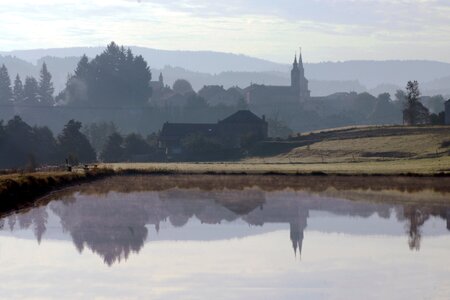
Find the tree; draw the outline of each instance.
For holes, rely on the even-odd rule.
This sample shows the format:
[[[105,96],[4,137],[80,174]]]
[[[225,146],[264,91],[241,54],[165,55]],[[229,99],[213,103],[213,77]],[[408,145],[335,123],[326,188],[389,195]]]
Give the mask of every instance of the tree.
[[[125,155],[129,160],[132,156],[137,155],[143,155],[148,154],[151,152],[151,148],[147,142],[140,135],[132,133],[132,134],[127,135],[124,140],[124,147]]]
[[[81,102],[88,102],[91,104],[106,106],[134,105],[139,106],[146,105],[151,96],[151,89],[150,85],[151,77],[151,73],[147,63],[142,56],[134,56],[131,50],[120,47],[113,42],[111,42],[103,53],[97,56],[91,61],[84,55],[79,62],[73,76],[71,76],[67,82],[65,91],[66,97],[70,103]]]
[[[405,101],[406,97],[406,95],[404,91],[402,90],[397,90],[395,94],[396,101],[398,101],[402,103]]]
[[[84,54],[81,58],[77,65],[77,67],[75,71],[75,76],[81,78],[88,78],[88,77],[90,73],[90,68],[89,61],[88,57]]]
[[[434,113],[430,115],[430,124],[435,125],[445,125],[445,112],[443,111],[438,114]]]
[[[279,138],[287,138],[291,135],[293,134],[293,130],[291,129],[285,124],[283,122],[276,119],[270,119],[270,118],[266,121],[268,121],[268,127],[269,135],[270,137]]]
[[[419,101],[420,95],[419,85],[417,81],[408,81],[406,88],[406,93],[404,105],[403,115],[404,123],[410,125],[424,124],[428,122],[429,114],[428,109],[423,106]]]
[[[37,80],[33,77],[27,76],[25,80],[25,82],[23,94],[24,100],[27,104],[32,105],[40,104],[39,95],[39,86]]]
[[[32,152],[35,144],[34,141],[33,131],[31,127],[26,123],[18,116],[15,116],[13,119],[9,120],[5,128],[5,137],[4,152],[9,154],[6,156],[1,155],[3,160],[2,165],[6,168],[10,168],[23,167],[27,164],[29,156]]]
[[[82,125],[80,121],[70,120],[65,126],[62,132],[58,137],[58,141],[59,149],[60,153],[63,158],[68,158],[69,156],[73,156],[79,161],[83,163],[88,163],[96,161],[96,154],[94,150],[85,135],[80,132]]]
[[[185,95],[194,92],[192,87],[190,83],[187,80],[183,79],[178,79],[174,82],[173,86],[173,90],[177,93],[183,95]]]
[[[103,149],[107,141],[109,136],[110,136],[114,133],[118,132],[117,126],[112,122],[99,122],[97,123],[92,123],[84,126],[82,131],[86,136],[97,153],[100,153]]]
[[[19,75],[18,73],[14,81],[13,96],[13,98],[15,103],[19,103],[23,101],[24,99],[24,89],[23,84]]]
[[[53,84],[51,80],[52,79],[52,75],[50,73],[47,69],[47,67],[46,63],[43,63],[40,73],[39,89],[38,93],[40,97],[40,102],[43,104],[48,105],[52,105],[54,104],[54,100],[53,96],[54,90]]]
[[[396,107],[390,97],[390,93],[383,93],[378,95],[376,104],[372,112],[369,114],[368,119],[372,124],[397,124],[401,122],[401,110]]]
[[[33,150],[36,159],[39,164],[52,164],[57,163],[59,158],[58,155],[58,146],[53,134],[51,130],[47,127],[33,127],[33,135],[34,135],[33,139],[35,143]]]
[[[123,139],[121,135],[117,133],[113,133],[113,134],[109,136],[105,145],[100,155],[100,159],[104,162],[119,162],[123,161],[124,157],[124,148],[122,147],[123,141]]]
[[[0,67],[0,103],[7,103],[11,101],[12,99],[11,80],[9,76],[8,71],[4,64]]]

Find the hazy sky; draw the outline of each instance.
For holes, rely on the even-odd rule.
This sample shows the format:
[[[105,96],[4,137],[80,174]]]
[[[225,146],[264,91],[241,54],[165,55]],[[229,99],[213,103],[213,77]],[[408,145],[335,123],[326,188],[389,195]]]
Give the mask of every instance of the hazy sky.
[[[299,46],[303,47],[304,59],[309,62],[357,59],[426,59],[450,62],[450,0],[230,0],[224,1],[194,0],[22,0],[0,0],[0,50],[81,46],[93,46],[106,45],[111,39],[120,44],[144,46],[154,48],[176,50],[209,50],[247,54],[280,62],[291,62],[293,54]]]

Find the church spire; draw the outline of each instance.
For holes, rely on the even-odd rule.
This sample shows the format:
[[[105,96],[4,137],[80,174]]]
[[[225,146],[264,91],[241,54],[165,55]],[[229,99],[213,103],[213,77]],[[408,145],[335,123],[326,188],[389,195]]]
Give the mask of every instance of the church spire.
[[[302,65],[303,65],[302,56],[302,49],[300,46],[299,59],[299,64]]]

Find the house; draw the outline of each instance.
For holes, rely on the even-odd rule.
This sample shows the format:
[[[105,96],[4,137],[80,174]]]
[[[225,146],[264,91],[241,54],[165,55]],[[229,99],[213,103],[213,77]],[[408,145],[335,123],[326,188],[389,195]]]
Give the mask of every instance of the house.
[[[258,141],[268,138],[268,124],[264,116],[260,118],[248,110],[240,110],[232,115],[214,124],[208,123],[171,123],[167,122],[164,124],[159,137],[159,147],[165,151],[166,155],[170,157],[175,156],[182,156],[184,152],[183,145],[183,140],[189,136],[197,134],[210,138],[215,139],[221,143],[224,148],[233,149],[237,149],[241,148],[245,140]]]

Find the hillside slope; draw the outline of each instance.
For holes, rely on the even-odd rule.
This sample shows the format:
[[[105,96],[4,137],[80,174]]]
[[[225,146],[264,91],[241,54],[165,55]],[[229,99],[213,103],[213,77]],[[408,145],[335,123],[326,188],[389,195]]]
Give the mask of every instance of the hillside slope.
[[[255,162],[263,160],[267,163],[353,163],[388,161],[394,162],[399,161],[416,161],[418,165],[423,160],[435,160],[435,164],[442,160],[441,171],[450,171],[450,126],[407,127],[397,126],[385,126],[383,127],[362,127],[344,128],[310,133],[293,138],[285,143],[285,151],[277,155],[261,158],[253,158],[249,160]]]

